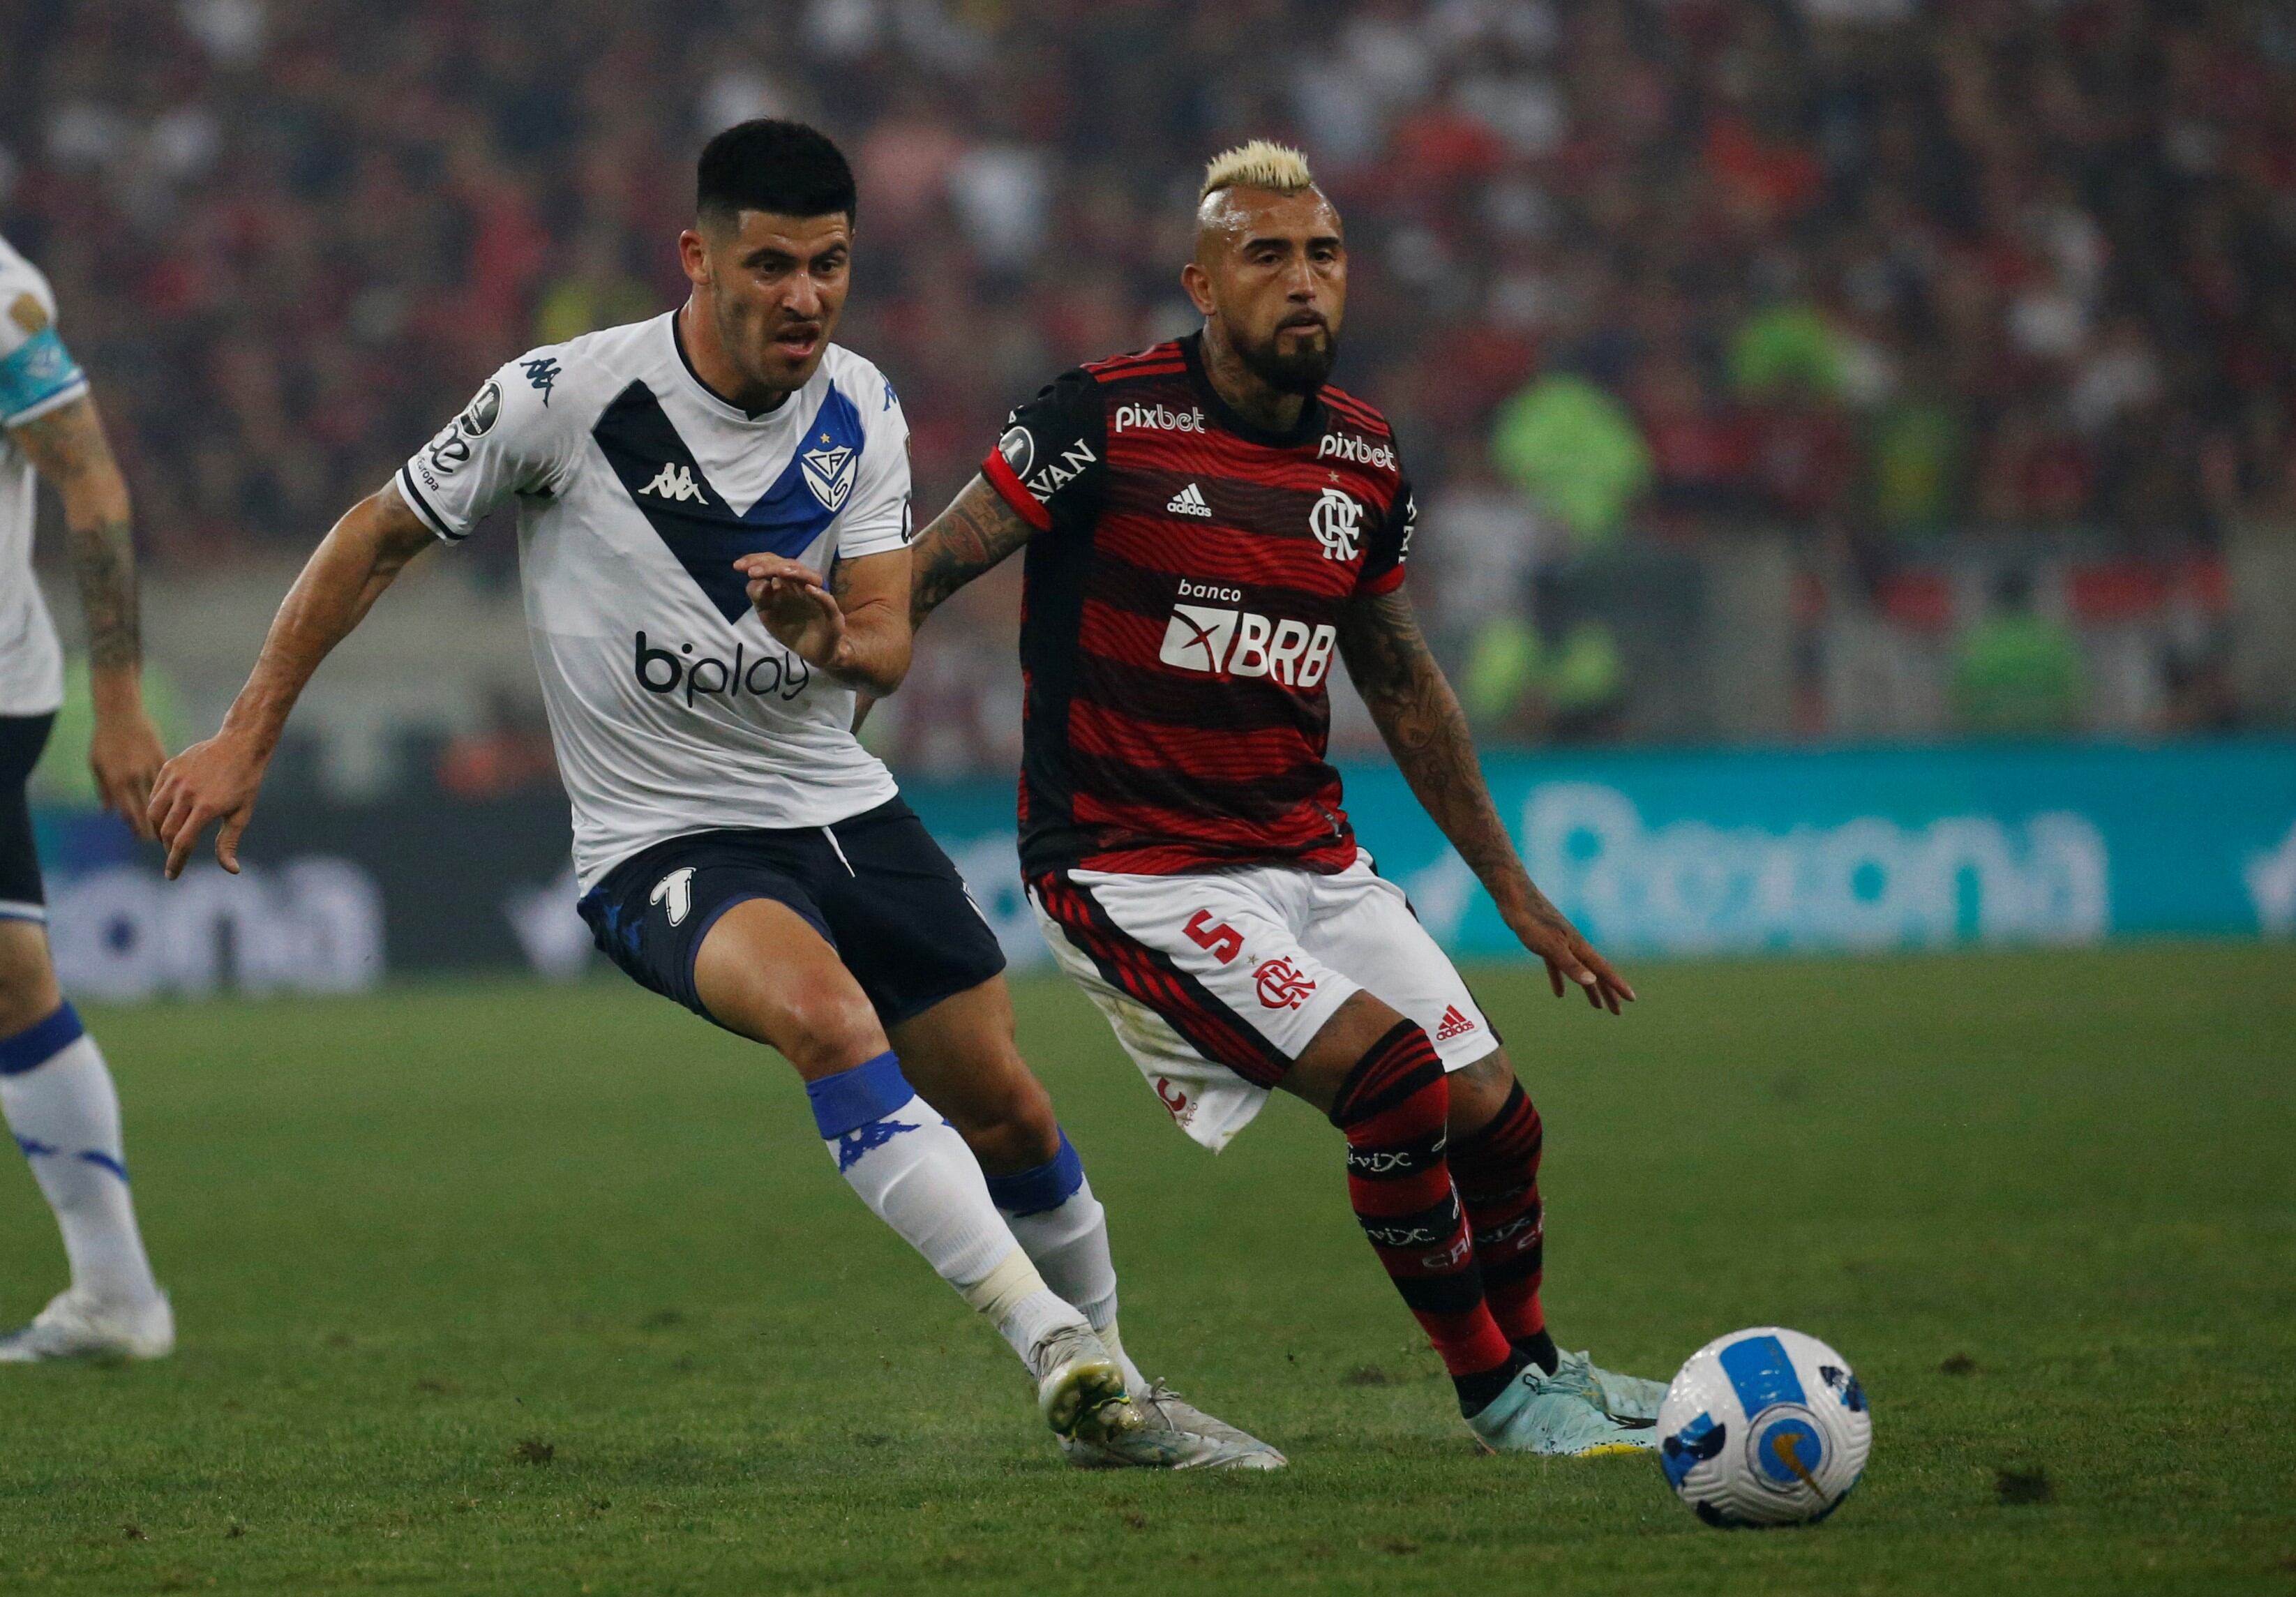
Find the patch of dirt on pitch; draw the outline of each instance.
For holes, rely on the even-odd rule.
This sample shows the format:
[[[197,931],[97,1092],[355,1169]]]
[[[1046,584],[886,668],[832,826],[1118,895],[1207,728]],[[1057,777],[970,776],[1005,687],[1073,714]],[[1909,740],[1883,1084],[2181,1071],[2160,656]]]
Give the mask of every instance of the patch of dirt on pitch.
[[[534,1466],[546,1466],[554,1462],[555,1455],[555,1445],[538,1437],[521,1438],[512,1449],[512,1457],[517,1462]]]
[[[2027,1468],[2005,1468],[1997,1472],[1996,1498],[2005,1507],[2042,1504],[2054,1500],[2054,1487],[2046,1470],[2038,1465]]]
[[[1363,1388],[1384,1387],[1395,1384],[1393,1378],[1379,1366],[1366,1364],[1357,1367],[1341,1378],[1341,1384],[1351,1387]]]
[[[1978,1372],[1980,1367],[1976,1360],[1967,1353],[1956,1353],[1947,1357],[1939,1366],[1939,1373],[1950,1376],[1969,1376]]]

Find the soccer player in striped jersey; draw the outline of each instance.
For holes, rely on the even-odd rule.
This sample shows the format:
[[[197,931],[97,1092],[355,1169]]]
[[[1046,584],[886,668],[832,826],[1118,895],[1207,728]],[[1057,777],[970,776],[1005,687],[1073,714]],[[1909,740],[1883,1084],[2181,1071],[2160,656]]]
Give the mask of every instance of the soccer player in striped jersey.
[[[165,751],[143,704],[130,502],[85,375],[61,340],[50,284],[27,259],[0,240],[0,1107],[60,1224],[72,1281],[24,1328],[0,1339],[0,1362],[163,1356],[175,1347],[173,1311],[152,1275],[130,1195],[116,1091],[103,1056],[60,990],[49,954],[44,892],[25,788],[63,699],[62,654],[31,568],[37,476],[58,490],[87,630],[94,728],[88,756],[101,801],[148,837],[145,804]]]
[[[1028,890],[1056,960],[1091,995],[1182,1130],[1218,1151],[1282,1087],[1324,1110],[1346,1136],[1349,1194],[1365,1234],[1452,1375],[1467,1423],[1493,1449],[1580,1455],[1649,1445],[1662,1386],[1604,1372],[1554,1345],[1542,1310],[1541,1124],[1499,1040],[1456,970],[1355,839],[1326,752],[1329,670],[1343,660],[1414,792],[1562,994],[1570,983],[1613,1015],[1634,992],[1532,884],[1491,802],[1457,701],[1425,643],[1403,587],[1415,510],[1391,432],[1375,408],[1328,385],[1344,308],[1347,257],[1340,218],[1296,152],[1257,142],[1213,160],[1200,195],[1195,251],[1182,281],[1205,323],[1199,334],[1065,373],[1014,414],[980,475],[919,538],[914,553],[913,621],[1010,553],[1026,548],[1021,858]]]
[[[1104,1213],[1015,1044],[1001,951],[955,870],[851,732],[855,691],[891,692],[909,664],[907,428],[894,388],[868,361],[831,342],[849,285],[857,200],[849,165],[828,138],[799,124],[756,120],[721,132],[701,154],[694,223],[678,240],[693,294],[677,312],[585,335],[507,363],[382,488],[346,513],[308,562],[217,735],[168,762],[152,800],[172,877],[213,820],[227,870],[292,705],[315,670],[406,564],[433,545],[458,545],[496,508],[516,506],[529,636],[574,818],[579,906],[603,953],[640,985],[784,1056],[805,1079],[816,1125],[841,1178],[1004,1335],[1037,1380],[1041,1412],[1079,1466],[1277,1468],[1281,1454],[1196,1410],[1147,1412],[1128,1391],[1148,1388],[1123,1352]]]

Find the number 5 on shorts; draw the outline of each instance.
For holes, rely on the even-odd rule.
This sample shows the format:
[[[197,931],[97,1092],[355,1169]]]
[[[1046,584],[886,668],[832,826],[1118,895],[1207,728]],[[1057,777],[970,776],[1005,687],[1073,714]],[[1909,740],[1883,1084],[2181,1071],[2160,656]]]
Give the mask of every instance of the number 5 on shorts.
[[[1242,951],[1243,940],[1241,934],[1225,921],[1208,926],[1210,916],[1210,910],[1199,909],[1184,928],[1185,934],[1198,946],[1211,953],[1223,964],[1232,962]]]

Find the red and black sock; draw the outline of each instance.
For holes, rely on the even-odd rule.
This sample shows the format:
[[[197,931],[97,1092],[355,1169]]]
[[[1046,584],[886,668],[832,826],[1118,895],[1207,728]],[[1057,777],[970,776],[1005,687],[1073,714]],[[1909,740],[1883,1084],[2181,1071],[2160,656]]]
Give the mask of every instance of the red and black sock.
[[[1516,1347],[1552,1374],[1559,1356],[1546,1327],[1539,1294],[1543,1275],[1543,1211],[1538,1183],[1543,1141],[1542,1121],[1519,1081],[1496,1116],[1482,1128],[1453,1142],[1447,1159],[1469,1221],[1487,1301],[1495,1320]]]
[[[1495,1396],[1521,1362],[1487,1306],[1468,1224],[1445,1157],[1449,1094],[1442,1064],[1424,1030],[1407,1020],[1398,1024],[1365,1054],[1336,1095],[1330,1118],[1347,1135],[1349,1200],[1374,1250],[1459,1388],[1462,1411],[1472,1414]]]

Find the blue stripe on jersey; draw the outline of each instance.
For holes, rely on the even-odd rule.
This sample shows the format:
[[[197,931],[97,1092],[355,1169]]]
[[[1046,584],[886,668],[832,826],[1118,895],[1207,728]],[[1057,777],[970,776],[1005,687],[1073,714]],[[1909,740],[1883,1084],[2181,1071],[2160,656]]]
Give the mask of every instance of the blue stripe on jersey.
[[[53,325],[33,334],[15,350],[0,358],[0,422],[12,422],[28,411],[85,381],[85,374],[64,346]]]
[[[864,438],[857,411],[832,385],[784,472],[749,510],[738,516],[708,479],[649,387],[634,380],[603,413],[592,433],[633,501],[678,561],[730,624],[750,609],[745,581],[731,563],[744,554],[766,552],[794,559],[820,537],[849,499],[856,479]]]

